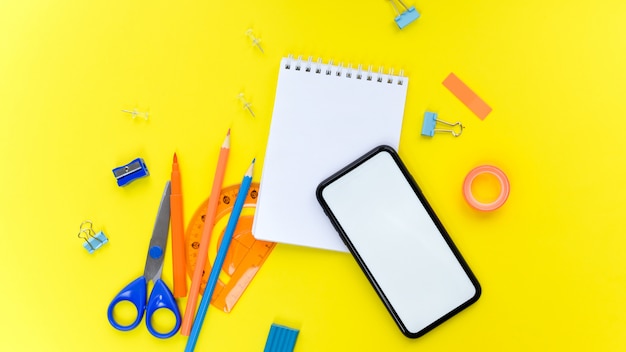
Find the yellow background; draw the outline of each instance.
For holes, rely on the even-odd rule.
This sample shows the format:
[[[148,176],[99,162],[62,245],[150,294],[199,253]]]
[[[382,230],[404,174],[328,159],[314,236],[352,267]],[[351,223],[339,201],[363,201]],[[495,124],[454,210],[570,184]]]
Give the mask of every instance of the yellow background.
[[[209,193],[220,144],[227,129],[232,127],[232,151],[224,185],[237,184],[253,156],[258,158],[254,181],[260,181],[280,58],[289,54],[403,70],[410,80],[399,152],[483,286],[483,295],[476,304],[416,341],[402,336],[349,254],[282,245],[278,245],[231,314],[210,309],[196,350],[229,351],[262,351],[272,321],[301,329],[295,351],[438,351],[471,350],[503,351],[554,350],[626,351],[626,238],[624,234],[626,161],[624,130],[626,78],[626,3],[618,0],[590,1],[422,1],[414,3],[423,16],[402,31],[393,22],[394,12],[388,1],[135,1],[3,0],[0,4],[0,150],[2,195],[0,199],[0,346],[6,351],[172,351],[184,349],[185,337],[157,340],[142,326],[126,334],[111,328],[105,316],[109,301],[126,283],[140,275],[162,188],[169,176],[173,152],[178,152],[182,170],[186,221]],[[490,213],[475,212],[463,200],[460,186],[469,169],[488,162],[506,171],[513,187],[505,207]],[[455,73],[494,108],[482,122],[440,84],[451,71]],[[467,127],[462,136],[420,137],[421,121],[425,110],[438,112],[443,120],[463,122]],[[123,188],[117,187],[111,169],[143,156],[152,175]],[[90,219],[111,241],[91,256],[76,236],[81,221]],[[150,111],[149,121],[133,120],[120,109]],[[243,110],[236,96],[242,91],[252,104],[256,119]],[[250,27],[262,41],[264,55],[252,45],[245,33]],[[171,259],[167,256],[163,278],[172,286]]]

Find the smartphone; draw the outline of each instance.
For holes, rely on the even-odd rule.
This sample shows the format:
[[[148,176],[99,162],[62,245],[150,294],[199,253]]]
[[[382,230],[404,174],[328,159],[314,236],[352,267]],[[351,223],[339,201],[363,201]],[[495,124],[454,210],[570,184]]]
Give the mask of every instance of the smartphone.
[[[317,189],[316,196],[324,211],[400,329],[405,336],[416,339],[478,300],[481,293],[480,284],[398,155],[392,147],[383,145],[377,147],[322,182]]]

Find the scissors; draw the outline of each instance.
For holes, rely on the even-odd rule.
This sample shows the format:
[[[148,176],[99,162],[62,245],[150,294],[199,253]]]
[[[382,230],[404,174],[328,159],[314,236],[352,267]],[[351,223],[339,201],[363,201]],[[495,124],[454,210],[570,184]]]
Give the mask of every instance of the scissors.
[[[145,310],[146,314],[146,325],[149,332],[154,336],[160,338],[168,338],[174,335],[179,329],[181,322],[181,316],[176,302],[171,291],[164,282],[160,279],[162,271],[169,228],[170,212],[170,180],[165,186],[153,232],[150,242],[143,276],[136,279],[121,290],[110,303],[107,314],[110,324],[115,328],[122,331],[130,331],[139,325]],[[113,312],[116,305],[123,301],[129,301],[137,308],[137,316],[135,321],[128,325],[119,324],[115,319]],[[170,310],[175,317],[175,325],[171,331],[164,333],[159,332],[153,327],[152,318],[155,312],[160,309]],[[154,286],[146,304],[148,281],[153,281]]]

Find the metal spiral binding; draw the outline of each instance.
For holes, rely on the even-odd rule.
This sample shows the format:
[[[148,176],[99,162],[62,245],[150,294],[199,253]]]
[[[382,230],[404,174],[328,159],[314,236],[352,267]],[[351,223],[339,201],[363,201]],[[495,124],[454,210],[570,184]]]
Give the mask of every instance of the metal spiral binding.
[[[342,62],[335,65],[331,58],[325,65],[320,57],[314,62],[310,55],[305,62],[300,55],[295,60],[292,55],[288,55],[288,60],[285,64],[285,69],[318,74],[322,74],[328,76],[344,77],[350,79],[373,81],[380,83],[404,85],[404,71],[401,69],[399,75],[394,75],[394,69],[392,68],[385,74],[383,66],[379,67],[377,72],[373,72],[373,66],[369,65],[367,70],[363,70],[363,66],[359,64],[355,73],[351,63],[348,63],[346,68]]]

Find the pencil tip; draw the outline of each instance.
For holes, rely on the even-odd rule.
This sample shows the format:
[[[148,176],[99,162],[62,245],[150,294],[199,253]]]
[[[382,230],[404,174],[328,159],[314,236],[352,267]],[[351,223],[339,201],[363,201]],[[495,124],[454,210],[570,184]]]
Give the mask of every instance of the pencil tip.
[[[251,163],[246,173],[246,177],[250,177],[251,178],[253,174],[253,172],[255,165],[256,158],[254,158]]]
[[[174,163],[177,163],[177,155],[178,154],[174,153],[173,160]]]
[[[231,129],[229,128],[227,132],[227,136],[230,136]]]

